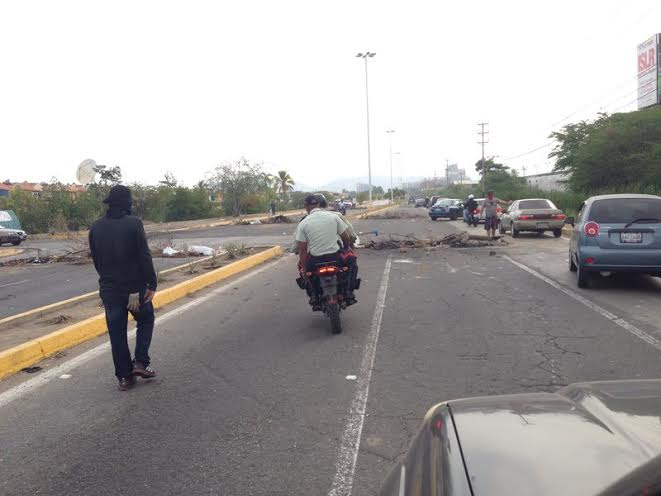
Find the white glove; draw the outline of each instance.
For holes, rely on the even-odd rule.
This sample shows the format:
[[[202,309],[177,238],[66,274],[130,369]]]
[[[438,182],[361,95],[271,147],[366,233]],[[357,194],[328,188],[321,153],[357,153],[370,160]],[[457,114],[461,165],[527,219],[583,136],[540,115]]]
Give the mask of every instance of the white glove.
[[[139,310],[140,306],[140,297],[139,293],[129,294],[129,301],[128,299],[127,309],[133,312],[137,312]]]

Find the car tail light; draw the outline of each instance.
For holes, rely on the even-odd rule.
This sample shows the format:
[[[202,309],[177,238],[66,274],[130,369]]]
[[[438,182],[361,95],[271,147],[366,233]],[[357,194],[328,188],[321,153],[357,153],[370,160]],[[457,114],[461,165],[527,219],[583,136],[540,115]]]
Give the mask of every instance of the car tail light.
[[[530,220],[534,218],[534,216],[532,215],[520,215],[519,218],[519,220]]]
[[[552,219],[557,220],[563,220],[565,219],[565,215],[563,214],[553,214],[552,217]]]
[[[337,268],[333,266],[330,266],[326,267],[322,267],[318,269],[318,273],[321,275],[322,274],[328,274],[337,272]]]
[[[594,264],[595,261],[593,257],[590,257],[586,258],[586,264]]]
[[[594,237],[598,236],[599,232],[599,225],[595,222],[592,221],[585,224],[584,229],[585,234],[589,237]]]

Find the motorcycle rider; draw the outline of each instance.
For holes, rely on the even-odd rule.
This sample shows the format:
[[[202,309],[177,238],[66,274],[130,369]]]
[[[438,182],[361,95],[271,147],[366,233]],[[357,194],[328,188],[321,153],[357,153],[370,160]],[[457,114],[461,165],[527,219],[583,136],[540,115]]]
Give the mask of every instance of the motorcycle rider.
[[[477,202],[474,198],[474,194],[469,194],[467,199],[464,205],[464,217],[466,222],[472,224],[473,213],[478,206]]]
[[[334,261],[342,266],[346,263],[342,256],[342,252],[338,243],[338,237],[344,249],[349,249],[352,244],[347,225],[338,214],[323,209],[322,205],[326,203],[322,195],[308,194],[304,200],[304,205],[308,214],[297,226],[295,237],[297,243],[299,255],[299,272],[311,272],[317,263]],[[353,284],[349,288],[348,303],[354,303]],[[317,305],[316,294],[309,292],[311,305]],[[354,258],[353,264],[351,265],[352,273],[357,273],[358,268]],[[352,283],[356,279],[352,276]]]

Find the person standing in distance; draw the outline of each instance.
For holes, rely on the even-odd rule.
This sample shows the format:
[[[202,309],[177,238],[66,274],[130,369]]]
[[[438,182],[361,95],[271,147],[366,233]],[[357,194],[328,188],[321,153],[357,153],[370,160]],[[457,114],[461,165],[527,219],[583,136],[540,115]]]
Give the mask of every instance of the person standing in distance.
[[[490,232],[491,237],[495,237],[496,233],[496,229],[498,225],[498,218],[497,214],[498,206],[498,201],[494,196],[494,192],[491,190],[487,192],[487,198],[484,199],[483,208],[485,219],[485,228],[488,236]]]
[[[155,320],[152,302],[157,286],[157,279],[142,222],[139,218],[131,215],[132,200],[130,189],[122,185],[117,185],[112,188],[104,201],[108,206],[105,216],[94,223],[89,230],[89,245],[94,265],[99,276],[99,292],[104,306],[116,376],[119,382],[119,389],[124,392],[134,385],[136,376],[148,379],[155,377],[156,373],[150,366],[149,352]],[[134,362],[132,361],[127,338],[128,312],[132,314],[137,324],[137,333]]]

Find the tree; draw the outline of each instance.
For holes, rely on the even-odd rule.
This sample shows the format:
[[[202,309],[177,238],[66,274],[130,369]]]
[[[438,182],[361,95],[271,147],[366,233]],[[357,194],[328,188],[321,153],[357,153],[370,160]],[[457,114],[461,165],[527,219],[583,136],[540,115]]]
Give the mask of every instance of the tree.
[[[278,190],[283,197],[283,198],[287,196],[289,192],[293,191],[295,183],[291,176],[287,172],[283,170],[284,171],[278,171],[278,174],[276,178],[278,182]]]
[[[261,167],[255,164],[251,164],[244,156],[240,159],[233,162],[228,162],[217,167],[213,175],[210,180],[210,184],[214,186],[214,189],[221,190],[223,194],[223,206],[226,213],[233,216],[238,216],[245,212],[248,204],[252,196],[257,195],[262,191],[263,183],[263,179]]]
[[[99,176],[98,183],[103,186],[112,186],[120,183],[122,179],[121,167],[115,166],[97,165],[94,169]]]
[[[639,111],[610,115],[602,114],[593,122],[583,121],[565,126],[562,130],[550,134],[558,143],[548,157],[556,159],[554,170],[569,174],[569,184],[573,190],[589,192],[617,188],[643,192],[646,188],[657,189],[661,186],[661,106]]]

